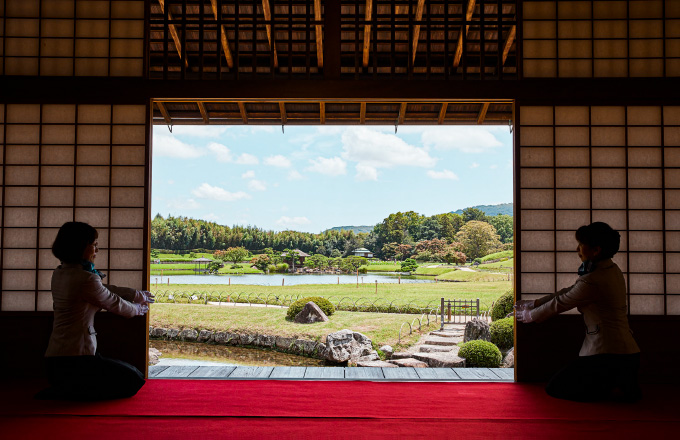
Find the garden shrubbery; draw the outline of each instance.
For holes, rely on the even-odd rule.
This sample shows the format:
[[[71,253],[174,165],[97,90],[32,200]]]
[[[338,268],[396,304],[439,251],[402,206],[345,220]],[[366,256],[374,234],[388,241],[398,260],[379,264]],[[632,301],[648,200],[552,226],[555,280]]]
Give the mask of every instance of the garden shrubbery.
[[[458,356],[466,359],[466,367],[493,368],[499,367],[502,360],[502,354],[497,346],[490,342],[482,340],[474,340],[463,344],[459,352]]]
[[[293,320],[297,314],[301,311],[308,302],[314,302],[327,316],[331,316],[335,312],[335,308],[331,302],[324,298],[320,297],[307,297],[298,300],[292,303],[289,307],[287,313],[287,319]]]
[[[510,289],[499,298],[494,304],[491,311],[491,315],[492,321],[494,321],[505,318],[507,315],[513,311],[514,299],[514,293],[512,289]]]
[[[504,350],[513,347],[514,343],[513,333],[514,327],[514,318],[509,317],[493,321],[490,326],[490,341],[500,349]]]

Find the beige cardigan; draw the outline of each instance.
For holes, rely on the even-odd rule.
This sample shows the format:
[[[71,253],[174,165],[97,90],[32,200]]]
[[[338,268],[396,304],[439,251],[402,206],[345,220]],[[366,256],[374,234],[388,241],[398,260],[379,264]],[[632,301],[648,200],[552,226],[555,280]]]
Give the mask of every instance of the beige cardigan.
[[[84,270],[80,264],[70,264],[64,263],[54,270],[51,284],[54,308],[54,320],[53,329],[45,357],[94,355],[97,347],[96,332],[93,326],[95,313],[103,309],[128,318],[136,315],[136,306],[132,303],[136,290],[129,288],[103,285],[99,276]]]
[[[560,313],[576,308],[583,314],[586,336],[580,351],[579,356],[586,356],[600,354],[627,354],[636,353],[641,351],[632,336],[627,317],[626,290],[624,278],[620,269],[610,258],[599,262],[593,272],[579,277],[573,286],[536,300],[535,307],[531,312],[531,316],[534,321],[540,322]]]

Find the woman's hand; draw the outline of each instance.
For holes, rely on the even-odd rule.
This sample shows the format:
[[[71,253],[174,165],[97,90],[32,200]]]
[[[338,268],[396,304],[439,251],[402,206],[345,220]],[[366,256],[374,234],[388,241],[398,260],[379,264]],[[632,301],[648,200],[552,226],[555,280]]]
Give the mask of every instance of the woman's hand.
[[[155,297],[151,292],[147,291],[142,291],[138,290],[135,292],[135,296],[133,301],[134,303],[147,305],[155,302]]]
[[[535,308],[535,300],[519,300],[521,301],[517,301],[514,305],[514,309],[517,310],[523,310],[527,309],[528,310]]]
[[[148,305],[144,304],[140,304],[136,303],[134,305],[136,309],[136,316],[141,316],[145,315],[148,311],[149,309]]]
[[[515,315],[518,321],[525,323],[529,323],[533,321],[531,314],[531,310],[535,307],[535,300],[520,300],[515,303],[514,307],[515,311]]]

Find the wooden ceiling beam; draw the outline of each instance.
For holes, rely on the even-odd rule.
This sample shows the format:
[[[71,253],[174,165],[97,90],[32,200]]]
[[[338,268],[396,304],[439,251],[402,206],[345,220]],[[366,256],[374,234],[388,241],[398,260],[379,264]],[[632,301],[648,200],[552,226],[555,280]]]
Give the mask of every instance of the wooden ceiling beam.
[[[412,63],[415,63],[416,55],[419,39],[421,25],[415,24],[413,30],[412,55]],[[415,21],[418,22],[423,19],[422,18],[424,6],[424,0],[418,0],[417,7],[416,5]]]
[[[266,31],[270,47],[273,53],[274,68],[278,68],[278,56],[277,51],[275,46],[274,35],[271,24],[265,24]],[[264,18],[271,23],[271,11],[270,7],[269,0],[262,0]]]
[[[512,25],[512,26],[506,38],[504,45],[502,57],[502,66],[505,63],[514,40],[516,35],[516,25]]]
[[[365,124],[366,116],[366,102],[361,102],[360,107],[360,123],[361,125]]]
[[[478,116],[477,120],[477,124],[480,125],[484,122],[490,103],[486,102],[488,103],[483,103]]]
[[[317,62],[318,68],[323,68],[323,38],[322,25],[320,24],[315,25],[316,38],[316,42]],[[322,21],[321,12],[321,0],[314,0],[314,5],[315,20],[318,24]]]
[[[280,116],[282,124],[286,124],[287,120],[286,113],[285,104],[286,103],[282,102],[277,103],[279,104]]]
[[[325,124],[326,120],[325,108],[325,104],[324,102],[320,102],[320,122],[321,124]]]
[[[229,45],[227,37],[226,31],[223,25],[220,25],[221,31],[221,44],[224,52],[228,67],[233,69],[233,57]],[[213,13],[216,21],[218,18],[217,4],[217,0],[211,0],[211,5]]]
[[[181,41],[177,30],[175,24],[169,24],[168,28],[172,37],[177,51],[181,60],[182,58],[182,50]],[[159,0],[160,7],[162,12],[165,13],[164,9],[165,7],[164,0]],[[184,63],[187,68],[189,65],[188,58],[185,53]],[[174,20],[169,10],[167,14],[169,20]]]
[[[438,118],[438,124],[440,125],[443,123],[446,116],[447,109],[448,105],[448,103],[444,102],[440,110]]]
[[[172,125],[172,121],[170,116],[167,110],[162,102],[158,101],[156,101],[156,103],[167,125]]]
[[[209,124],[209,116],[206,109],[204,104],[202,102],[198,101],[197,104],[202,117],[205,123],[205,124]]]
[[[370,49],[371,29],[371,25],[366,23],[364,27],[363,50],[363,67],[368,67]],[[373,0],[366,0],[365,11],[365,21],[368,22],[372,20],[372,16]]]
[[[463,30],[462,26],[458,39],[453,63],[453,67],[457,68],[462,58],[463,50],[463,43],[464,35],[466,38],[470,25],[465,25]],[[468,4],[466,12],[466,21],[469,22],[472,18],[474,12],[476,0],[468,0]]]
[[[240,111],[241,117],[244,124],[248,124],[248,116],[246,111],[244,102],[238,102],[238,106]]]
[[[407,104],[406,102],[405,102],[401,104],[398,118],[398,122],[399,124],[403,124],[405,119]]]

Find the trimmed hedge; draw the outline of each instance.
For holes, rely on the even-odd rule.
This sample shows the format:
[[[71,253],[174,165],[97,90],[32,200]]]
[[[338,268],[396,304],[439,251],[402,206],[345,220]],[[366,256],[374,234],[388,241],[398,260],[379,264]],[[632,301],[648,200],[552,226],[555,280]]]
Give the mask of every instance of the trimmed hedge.
[[[509,317],[495,321],[490,324],[490,341],[500,349],[508,349],[514,346],[513,332],[514,330],[514,317]]]
[[[491,317],[492,321],[494,321],[505,318],[507,315],[513,311],[514,299],[514,293],[512,289],[510,289],[500,297],[494,304],[491,311]]]
[[[475,340],[462,344],[458,356],[466,359],[466,367],[492,368],[496,368],[500,366],[502,359],[502,355],[498,347],[491,342],[480,340]]]
[[[287,314],[287,320],[293,320],[297,314],[301,311],[308,302],[314,302],[327,316],[331,316],[335,312],[335,308],[331,302],[324,298],[320,297],[307,297],[298,300],[292,303],[289,307]]]

